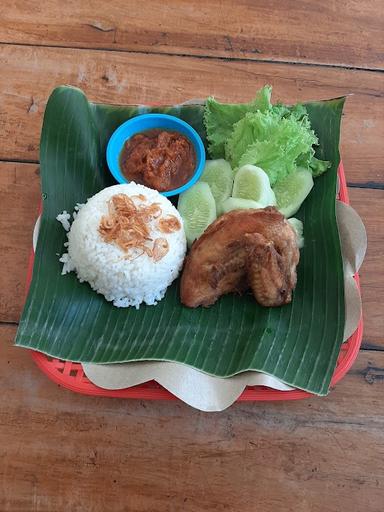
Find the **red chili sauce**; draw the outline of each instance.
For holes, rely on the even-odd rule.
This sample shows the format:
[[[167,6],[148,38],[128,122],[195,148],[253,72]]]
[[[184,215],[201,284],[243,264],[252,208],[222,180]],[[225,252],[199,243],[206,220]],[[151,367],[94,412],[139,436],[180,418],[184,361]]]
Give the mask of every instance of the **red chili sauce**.
[[[169,191],[182,186],[192,177],[196,164],[196,156],[194,147],[187,137],[176,131],[167,131],[160,129],[152,129],[137,134],[126,141],[120,155],[120,165],[122,172],[127,179],[160,191]]]

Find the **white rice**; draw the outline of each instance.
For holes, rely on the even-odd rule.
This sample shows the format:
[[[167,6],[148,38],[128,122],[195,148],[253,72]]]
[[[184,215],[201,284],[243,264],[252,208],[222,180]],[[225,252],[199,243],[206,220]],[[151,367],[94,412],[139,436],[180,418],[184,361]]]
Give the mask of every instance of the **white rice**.
[[[82,203],[77,203],[75,207],[74,206],[74,211],[72,215],[73,215],[73,219],[75,219],[78,214],[78,211],[85,205]]]
[[[85,205],[77,209],[77,214],[67,235],[68,239],[68,253],[63,254],[60,259],[63,264],[63,274],[74,270],[81,282],[86,281],[98,293],[102,294],[117,307],[139,306],[143,302],[149,305],[154,305],[164,297],[167,288],[177,277],[182,267],[186,251],[186,240],[183,227],[177,231],[169,234],[161,232],[157,229],[157,223],[159,219],[152,220],[148,225],[151,239],[166,238],[169,245],[169,252],[158,261],[139,251],[136,258],[129,259],[125,258],[126,253],[114,243],[105,243],[98,231],[100,221],[102,216],[108,214],[108,202],[111,197],[117,194],[125,194],[131,196],[142,194],[147,198],[144,202],[137,198],[132,199],[135,203],[148,205],[157,202],[162,210],[162,217],[173,215],[183,224],[179,213],[169,200],[154,190],[132,182],[128,184],[108,187],[89,199]],[[68,222],[67,213],[63,212],[65,216],[58,215],[57,219],[61,221],[64,226],[63,220]]]
[[[56,220],[58,220],[62,225],[66,232],[70,230],[70,223],[69,221],[71,216],[65,209],[61,214],[57,215]]]

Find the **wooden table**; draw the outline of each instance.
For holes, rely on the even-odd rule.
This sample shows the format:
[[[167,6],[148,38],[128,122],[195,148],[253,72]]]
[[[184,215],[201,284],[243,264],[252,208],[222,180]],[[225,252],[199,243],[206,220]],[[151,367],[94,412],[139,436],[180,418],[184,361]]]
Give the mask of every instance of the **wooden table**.
[[[383,262],[384,185],[383,6],[381,0],[304,2],[214,1],[87,1],[32,0],[2,2],[0,24],[0,243],[1,251],[0,294],[0,511],[96,511],[216,511],[379,512],[384,511],[384,383]],[[27,351],[12,347],[23,302],[27,263],[39,198],[39,137],[46,100],[53,87],[60,84],[78,85],[95,102],[124,103],[177,102],[210,94],[227,101],[250,100],[256,89],[266,83],[274,85],[274,100],[290,101],[328,98],[349,94],[343,120],[341,149],[352,203],[365,222],[370,244],[361,273],[365,328],[362,349],[352,370],[328,397],[295,402],[236,404],[223,413],[203,414],[179,402],[151,402],[85,397],[59,388],[38,371]]]

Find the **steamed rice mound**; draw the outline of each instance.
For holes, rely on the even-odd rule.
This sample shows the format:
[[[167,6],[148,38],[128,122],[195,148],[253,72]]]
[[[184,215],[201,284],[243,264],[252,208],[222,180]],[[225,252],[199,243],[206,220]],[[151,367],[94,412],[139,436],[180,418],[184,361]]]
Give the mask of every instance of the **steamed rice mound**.
[[[167,288],[177,277],[182,267],[186,251],[186,240],[181,217],[169,200],[154,190],[132,182],[127,184],[108,187],[89,199],[77,214],[68,233],[68,254],[63,255],[60,261],[64,262],[63,273],[75,271],[79,280],[88,282],[94,291],[103,295],[117,307],[139,306],[143,302],[149,305],[154,305],[164,297]],[[150,217],[146,224],[147,234],[144,249],[133,247],[124,250],[118,240],[106,242],[106,238],[99,226],[104,224],[108,227],[110,223],[111,207],[116,196],[133,202],[138,209],[149,207],[155,203],[157,211],[156,217]],[[165,223],[173,218],[173,230],[164,229]],[[160,246],[156,241],[161,241]],[[162,250],[159,254],[158,247]]]

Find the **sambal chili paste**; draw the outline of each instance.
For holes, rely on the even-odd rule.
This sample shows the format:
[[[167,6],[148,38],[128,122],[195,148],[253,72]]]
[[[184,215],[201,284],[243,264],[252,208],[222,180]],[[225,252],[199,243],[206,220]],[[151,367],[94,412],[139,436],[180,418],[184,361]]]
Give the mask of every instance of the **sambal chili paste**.
[[[185,184],[193,175],[196,164],[196,156],[194,147],[187,137],[176,131],[167,131],[160,129],[152,129],[135,135],[126,141],[120,155],[120,164],[122,172],[127,179],[160,191],[173,190]]]

